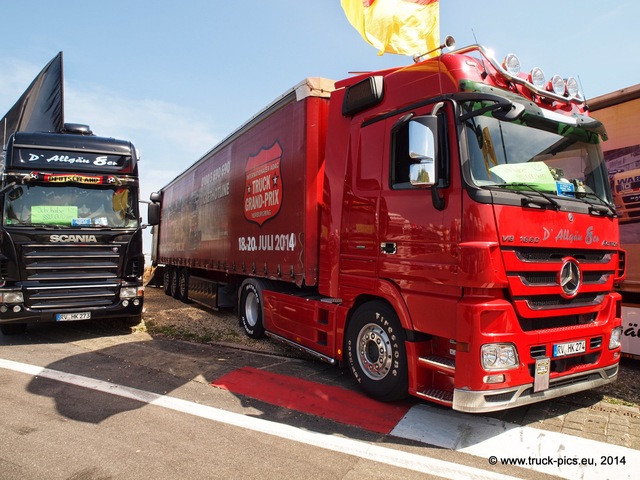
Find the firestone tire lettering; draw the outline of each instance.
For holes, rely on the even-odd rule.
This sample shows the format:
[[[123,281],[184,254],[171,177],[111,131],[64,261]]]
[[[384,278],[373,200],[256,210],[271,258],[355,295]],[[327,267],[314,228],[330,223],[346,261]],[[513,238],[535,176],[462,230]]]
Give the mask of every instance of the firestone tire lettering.
[[[353,315],[347,327],[346,336],[346,349],[349,366],[354,377],[368,395],[382,401],[392,401],[405,398],[408,394],[408,369],[404,333],[396,314],[388,305],[382,302],[376,301],[360,306]]]

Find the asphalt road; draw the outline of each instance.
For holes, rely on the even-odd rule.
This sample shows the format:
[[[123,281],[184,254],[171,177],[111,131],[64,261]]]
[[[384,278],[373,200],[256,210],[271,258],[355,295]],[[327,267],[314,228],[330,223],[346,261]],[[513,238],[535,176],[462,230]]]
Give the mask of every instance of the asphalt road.
[[[411,413],[392,431],[370,429],[387,415],[384,404],[372,407],[358,393],[347,372],[313,360],[215,345],[203,345],[134,333],[125,325],[83,322],[31,326],[25,336],[0,336],[0,446],[0,479],[93,479],[256,478],[356,479],[491,478],[624,478],[638,466],[637,450],[613,449],[606,453],[625,458],[625,465],[588,466],[578,471],[541,465],[552,456],[541,453],[546,446],[561,447],[566,458],[574,445],[584,460],[604,451],[605,444],[581,444],[576,437],[553,436],[551,432],[516,428],[504,420],[470,416],[412,401],[401,406]],[[224,388],[225,379],[237,378],[238,372],[265,372],[291,379],[285,386],[303,386],[292,395],[281,390],[265,388],[253,394],[240,394],[232,388]],[[505,456],[535,463],[524,468],[501,464]],[[354,396],[348,403],[330,403],[338,390]],[[358,420],[353,422],[332,413],[351,412]],[[323,414],[317,403],[331,406]],[[503,441],[509,433],[519,438]],[[493,466],[492,456],[501,459]]]

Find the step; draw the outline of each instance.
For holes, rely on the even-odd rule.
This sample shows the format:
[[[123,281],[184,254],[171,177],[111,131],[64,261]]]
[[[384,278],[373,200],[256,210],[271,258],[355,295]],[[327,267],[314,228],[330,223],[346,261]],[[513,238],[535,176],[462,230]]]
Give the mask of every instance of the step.
[[[422,392],[416,392],[416,396],[420,397],[439,404],[451,407],[453,404],[453,391],[448,391],[442,390],[435,388],[430,388]]]
[[[419,357],[418,362],[421,366],[449,375],[453,375],[455,372],[455,359],[443,357],[436,355],[432,354],[424,357]]]

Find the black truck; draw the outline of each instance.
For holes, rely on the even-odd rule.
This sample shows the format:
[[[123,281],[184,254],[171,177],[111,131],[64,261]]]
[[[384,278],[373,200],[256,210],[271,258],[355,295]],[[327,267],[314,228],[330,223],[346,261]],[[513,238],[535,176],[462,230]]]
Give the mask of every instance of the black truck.
[[[144,291],[142,281],[144,266],[142,231],[138,207],[139,186],[137,153],[133,145],[127,141],[95,136],[86,125],[64,124],[64,128],[57,133],[16,132],[9,137],[1,164],[0,203],[2,214],[0,237],[0,330],[4,335],[24,333],[28,323],[120,318],[138,322],[142,314]]]

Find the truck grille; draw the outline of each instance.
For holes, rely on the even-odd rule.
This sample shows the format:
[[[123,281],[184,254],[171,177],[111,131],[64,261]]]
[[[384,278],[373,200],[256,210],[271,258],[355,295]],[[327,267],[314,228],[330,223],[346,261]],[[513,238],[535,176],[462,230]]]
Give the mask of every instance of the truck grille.
[[[506,248],[502,250],[509,284],[509,293],[515,307],[522,329],[527,331],[569,327],[593,322],[607,295],[613,288],[613,280],[618,266],[615,252],[605,250],[585,249],[579,250],[532,248]],[[579,265],[581,282],[577,295],[569,298],[563,292],[559,280],[560,270],[566,257],[572,258]]]
[[[120,253],[126,248],[124,244],[94,245],[64,244],[23,244],[21,249],[24,262],[25,305],[30,308],[43,310],[50,309],[70,309],[109,306],[115,304],[118,300],[119,287]]]

